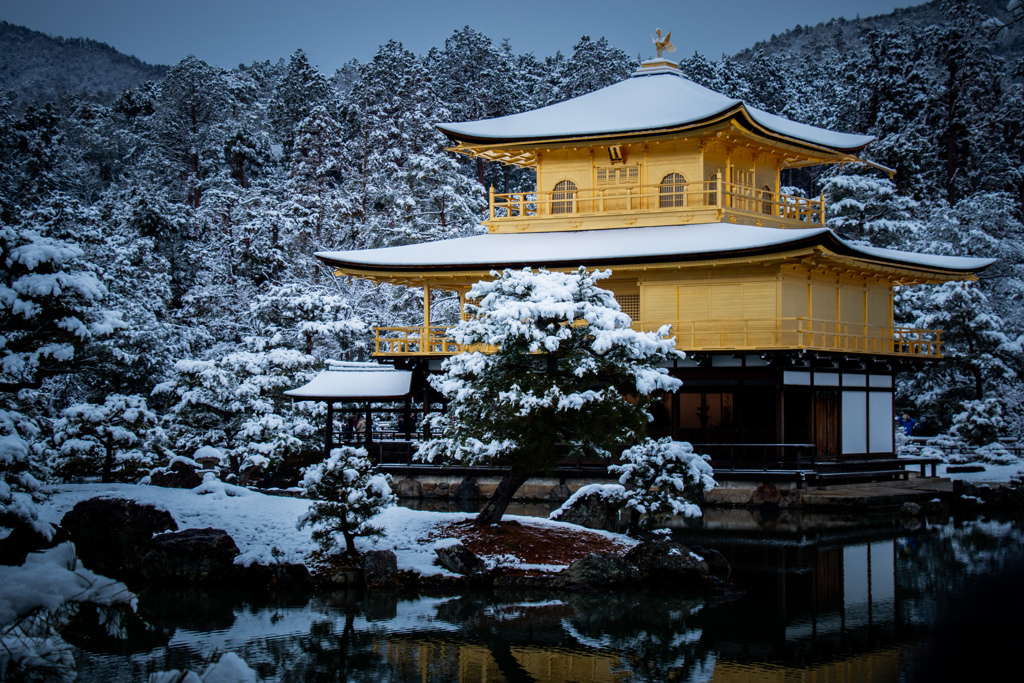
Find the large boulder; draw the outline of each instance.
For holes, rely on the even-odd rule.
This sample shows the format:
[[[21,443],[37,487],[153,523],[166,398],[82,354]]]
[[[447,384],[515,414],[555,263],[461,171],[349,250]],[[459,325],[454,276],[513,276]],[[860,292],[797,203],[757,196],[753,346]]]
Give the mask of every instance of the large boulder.
[[[634,547],[624,557],[639,569],[644,585],[657,586],[683,591],[694,590],[703,590],[710,572],[708,562],[685,546],[667,541],[656,540],[644,542]]]
[[[365,553],[363,563],[363,575],[366,586],[371,588],[392,587],[400,584],[397,563],[397,558],[394,552],[390,550],[370,550]]]
[[[592,484],[581,488],[558,509],[551,513],[550,518],[559,521],[579,525],[587,528],[614,532],[618,531],[620,514],[624,501],[625,488],[618,484]]]
[[[406,477],[390,485],[394,494],[401,498],[417,499],[422,497],[423,493],[423,487],[422,483],[409,477]]]
[[[175,531],[178,527],[170,513],[150,505],[141,505],[133,501],[119,498],[93,498],[77,503],[62,519],[61,526],[75,544],[78,557],[86,567],[100,574],[118,579],[131,578],[139,574],[142,566],[142,559],[148,551],[154,534],[166,531]]]
[[[593,553],[573,563],[553,580],[556,587],[574,590],[599,590],[627,586],[640,586],[641,575],[636,566],[618,554],[612,553]]]
[[[150,548],[143,561],[142,574],[146,580],[174,583],[205,584],[227,583],[235,577],[234,559],[240,553],[234,541],[225,530],[206,528],[187,530],[159,535],[153,538]]]
[[[453,573],[469,577],[473,579],[481,579],[485,577],[488,571],[486,564],[483,560],[461,544],[455,544],[444,547],[436,547],[435,552],[441,566]]]
[[[455,489],[450,494],[451,499],[458,501],[476,501],[480,499],[480,490],[476,480],[470,477],[465,477]]]

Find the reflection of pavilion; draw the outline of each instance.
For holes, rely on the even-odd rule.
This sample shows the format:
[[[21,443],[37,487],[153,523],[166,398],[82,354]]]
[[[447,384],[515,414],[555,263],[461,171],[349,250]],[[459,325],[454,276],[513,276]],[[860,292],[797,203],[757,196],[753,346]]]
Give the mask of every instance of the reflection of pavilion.
[[[702,622],[707,646],[718,652],[715,680],[747,680],[737,677],[751,661],[768,664],[779,680],[789,680],[784,672],[801,669],[800,680],[896,680],[901,658],[899,647],[909,629],[901,612],[901,577],[898,550],[904,531],[896,518],[851,522],[848,517],[812,516],[764,520],[747,510],[711,511],[705,531],[686,537],[686,543],[705,544],[720,549],[735,569],[732,579],[749,591],[744,600],[709,610]],[[776,680],[773,674],[759,680]]]

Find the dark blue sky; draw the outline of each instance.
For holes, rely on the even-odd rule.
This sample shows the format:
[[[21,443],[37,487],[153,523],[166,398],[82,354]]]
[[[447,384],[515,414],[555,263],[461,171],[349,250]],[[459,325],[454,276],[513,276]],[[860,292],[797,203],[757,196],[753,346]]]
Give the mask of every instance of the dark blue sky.
[[[672,31],[678,57],[700,52],[712,58],[735,52],[799,24],[814,24],[839,16],[853,17],[888,13],[895,8],[921,4],[923,0],[847,0],[837,3],[814,0],[685,0],[636,2],[601,0],[514,0],[500,3],[477,0],[354,2],[347,0],[55,0],[0,0],[0,19],[56,36],[92,38],[151,63],[174,64],[189,53],[227,69],[251,61],[287,57],[300,47],[322,71],[329,74],[351,58],[367,61],[381,44],[394,37],[419,55],[442,42],[456,29],[467,24],[498,41],[508,37],[515,52],[532,52],[542,57],[560,50],[567,54],[581,35],[602,36],[631,55],[654,56],[649,36],[658,27]]]

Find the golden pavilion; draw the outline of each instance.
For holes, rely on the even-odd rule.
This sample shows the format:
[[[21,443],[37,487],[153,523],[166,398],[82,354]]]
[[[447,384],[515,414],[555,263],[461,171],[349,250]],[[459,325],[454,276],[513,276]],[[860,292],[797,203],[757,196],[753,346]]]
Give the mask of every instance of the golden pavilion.
[[[440,400],[422,380],[458,348],[431,319],[431,291],[444,290],[463,297],[472,284],[503,268],[611,268],[613,277],[603,282],[638,329],[651,330],[667,324],[687,358],[669,368],[684,384],[657,409],[650,433],[689,441],[712,455],[717,477],[726,470],[787,473],[880,472],[894,456],[894,380],[897,373],[941,357],[942,331],[902,328],[893,323],[894,288],[974,279],[992,260],[931,255],[852,245],[825,227],[825,200],[783,194],[780,181],[781,170],[825,164],[866,163],[858,155],[873,138],[823,129],[787,120],[712,91],[685,78],[674,61],[659,59],[644,62],[631,78],[580,97],[524,113],[487,120],[441,124],[459,154],[535,170],[536,188],[530,192],[490,193],[485,235],[379,249],[317,253],[339,275],[423,289],[423,322],[416,327],[376,329],[374,356],[380,361],[412,373],[410,396],[426,412]]]

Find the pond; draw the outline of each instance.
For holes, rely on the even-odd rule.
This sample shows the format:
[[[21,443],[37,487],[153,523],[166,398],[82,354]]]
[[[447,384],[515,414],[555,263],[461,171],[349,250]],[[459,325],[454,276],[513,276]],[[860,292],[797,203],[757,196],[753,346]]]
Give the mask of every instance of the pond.
[[[936,680],[964,665],[977,674],[999,657],[1009,662],[1015,650],[1001,651],[1003,641],[1016,642],[1020,629],[987,629],[1000,613],[1018,616],[1021,599],[998,583],[1018,556],[1024,540],[1019,522],[985,518],[910,521],[891,516],[863,517],[784,514],[773,516],[738,510],[709,510],[699,524],[674,528],[673,535],[687,543],[717,548],[733,563],[732,581],[747,590],[741,598],[701,597],[624,592],[613,594],[520,594],[402,595],[390,593],[280,594],[151,590],[140,594],[138,613],[147,624],[118,621],[72,629],[64,635],[74,646],[80,682],[143,681],[150,672],[187,668],[200,671],[223,652],[236,652],[266,681],[762,681],[865,681]],[[116,640],[104,634],[128,631],[128,640]]]

